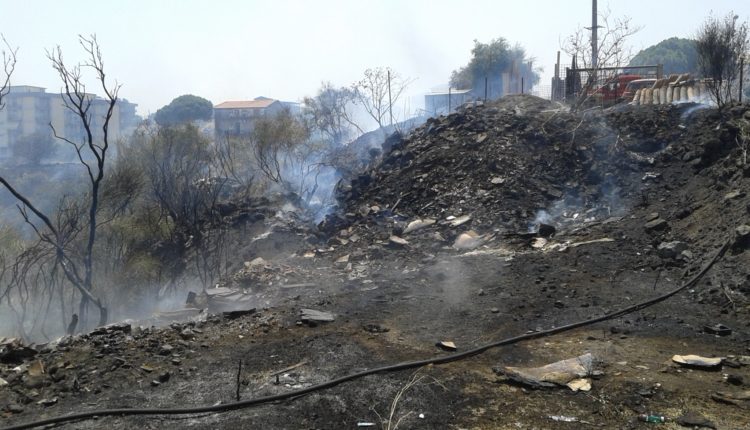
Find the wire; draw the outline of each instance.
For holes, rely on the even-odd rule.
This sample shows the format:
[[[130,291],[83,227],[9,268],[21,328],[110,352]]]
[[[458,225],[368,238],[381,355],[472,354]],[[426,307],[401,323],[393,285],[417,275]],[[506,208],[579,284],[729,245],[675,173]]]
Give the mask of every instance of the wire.
[[[550,329],[511,337],[458,353],[426,359],[399,363],[370,369],[344,376],[319,384],[286,393],[218,405],[181,408],[128,408],[95,410],[57,417],[6,427],[0,430],[18,430],[107,416],[150,415],[176,415],[225,412],[283,400],[293,399],[317,391],[330,388],[349,381],[373,374],[411,369],[431,365],[449,363],[480,354],[490,349],[532,339],[540,338],[619,317],[648,307],[665,300],[685,289],[696,284],[714,264],[725,253],[729,246],[727,241],[703,267],[700,271],[684,284],[666,293],[635,305],[597,317]]]

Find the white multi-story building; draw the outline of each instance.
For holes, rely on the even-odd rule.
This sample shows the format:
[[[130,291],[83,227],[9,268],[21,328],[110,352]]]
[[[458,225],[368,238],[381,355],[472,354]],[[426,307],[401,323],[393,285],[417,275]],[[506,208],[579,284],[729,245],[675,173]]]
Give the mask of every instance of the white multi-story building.
[[[8,93],[3,98],[4,107],[0,112],[0,158],[8,159],[11,155],[10,150],[13,143],[24,136],[35,135],[52,135],[53,131],[58,135],[73,141],[83,142],[85,131],[79,117],[65,106],[62,95],[58,93],[46,93],[45,88],[32,86],[11,86]],[[109,124],[108,134],[111,143],[130,134],[138,124],[139,118],[135,112],[136,105],[124,99],[118,99]],[[91,101],[90,115],[91,114],[94,137],[101,139],[104,116],[108,107],[107,101],[90,93]]]

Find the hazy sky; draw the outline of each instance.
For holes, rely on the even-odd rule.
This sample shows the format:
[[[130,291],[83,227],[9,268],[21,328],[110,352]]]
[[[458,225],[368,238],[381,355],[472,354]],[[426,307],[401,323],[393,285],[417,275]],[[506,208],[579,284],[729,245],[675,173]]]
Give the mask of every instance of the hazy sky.
[[[365,68],[386,65],[416,80],[409,89],[412,111],[421,103],[418,95],[446,84],[451,71],[467,63],[474,38],[484,42],[500,37],[522,44],[544,70],[544,83],[548,81],[561,40],[579,25],[590,26],[591,0],[472,1],[408,0],[379,1],[205,0],[198,1],[82,0],[0,0],[0,30],[12,45],[20,47],[14,83],[42,86],[56,92],[60,86],[44,51],[59,44],[68,63],[83,59],[76,40],[77,34],[96,34],[102,47],[107,73],[124,85],[120,95],[138,104],[140,115],[152,113],[179,95],[189,93],[207,98],[217,105],[221,101],[248,99],[261,95],[293,102],[314,94],[323,79],[344,86],[358,79]],[[631,39],[635,51],[673,36],[690,37],[711,10],[721,15],[733,10],[744,19],[750,18],[750,0],[622,0],[599,0],[599,10],[610,8],[613,16],[627,15],[643,29]]]

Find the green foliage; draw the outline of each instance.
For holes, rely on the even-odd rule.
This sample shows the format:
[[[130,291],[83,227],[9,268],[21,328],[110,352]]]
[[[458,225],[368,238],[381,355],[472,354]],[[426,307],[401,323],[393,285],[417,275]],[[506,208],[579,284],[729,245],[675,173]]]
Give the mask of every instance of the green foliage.
[[[158,110],[155,115],[155,121],[162,126],[172,126],[191,122],[197,120],[211,120],[213,113],[213,105],[209,100],[193,95],[183,95],[176,98],[169,104]]]
[[[40,164],[42,160],[47,160],[53,157],[57,151],[58,147],[57,143],[50,133],[39,132],[23,136],[14,141],[11,145],[11,150],[14,158],[21,159],[30,164],[36,165]]]
[[[691,39],[672,37],[642,50],[635,56],[631,60],[628,65],[635,66],[663,64],[663,70],[666,75],[684,73],[694,73],[698,71],[698,61],[696,47],[696,41]]]
[[[255,154],[255,158],[262,173],[271,181],[279,183],[283,181],[282,170],[287,159],[295,149],[309,140],[310,136],[310,129],[302,120],[295,116],[285,109],[274,116],[257,120],[252,135],[253,149]]]
[[[484,94],[485,77],[489,83],[488,95],[491,99],[502,95],[502,73],[513,72],[514,64],[519,73],[525,80],[525,85],[529,88],[539,80],[539,75],[529,67],[530,59],[526,57],[525,49],[519,45],[511,46],[505,38],[497,38],[488,43],[484,43],[474,40],[474,46],[471,52],[472,57],[467,65],[452,72],[450,80],[451,87],[459,89],[472,88],[477,95]]]

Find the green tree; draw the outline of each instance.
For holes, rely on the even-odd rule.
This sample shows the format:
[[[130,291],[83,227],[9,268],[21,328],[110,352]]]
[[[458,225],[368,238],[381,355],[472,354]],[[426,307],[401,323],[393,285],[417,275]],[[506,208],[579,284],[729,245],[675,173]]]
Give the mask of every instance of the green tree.
[[[691,39],[672,37],[642,50],[632,58],[628,65],[635,66],[663,64],[663,70],[666,75],[682,73],[694,73],[698,71],[698,63],[696,47],[696,41]]]
[[[32,134],[23,136],[12,142],[10,146],[13,156],[18,159],[22,159],[30,164],[37,165],[43,160],[51,159],[57,151],[58,146],[50,133],[38,132]]]
[[[284,109],[274,116],[258,119],[255,123],[251,138],[254,155],[257,166],[267,179],[273,182],[284,183],[284,169],[292,153],[296,148],[309,140],[310,136],[310,129],[306,123],[291,113],[288,109]]]
[[[213,105],[209,100],[193,95],[183,95],[176,98],[171,102],[157,111],[155,115],[155,121],[162,126],[172,126],[191,122],[197,120],[211,120],[213,113]]]
[[[472,57],[467,65],[452,72],[450,79],[451,87],[461,89],[472,88],[477,95],[484,95],[485,79],[488,85],[488,97],[495,98],[501,96],[503,87],[502,74],[508,72],[512,72],[515,68],[519,74],[518,79],[524,78],[526,87],[529,88],[539,80],[539,75],[532,70],[530,66],[531,59],[527,58],[525,49],[519,45],[511,46],[507,40],[501,37],[493,40],[488,43],[484,43],[474,40],[474,46],[471,52]]]

